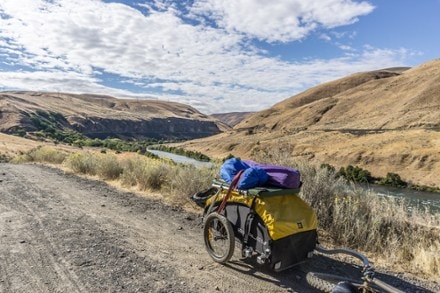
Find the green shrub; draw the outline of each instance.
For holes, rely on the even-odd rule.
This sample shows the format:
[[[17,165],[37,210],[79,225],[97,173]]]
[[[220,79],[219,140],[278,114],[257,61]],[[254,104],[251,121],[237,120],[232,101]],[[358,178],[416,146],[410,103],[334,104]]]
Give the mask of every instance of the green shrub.
[[[158,150],[184,156],[195,159],[196,160],[208,162],[212,161],[211,160],[211,158],[199,152],[195,151],[188,150],[181,148],[179,148],[168,146],[161,144],[161,145],[153,147],[152,149]]]
[[[350,181],[358,183],[372,183],[374,182],[374,178],[372,177],[370,172],[361,168],[357,166],[348,165],[346,168],[342,167],[341,168],[337,174],[337,176],[341,176]]]
[[[399,175],[395,173],[387,173],[386,178],[381,179],[379,182],[379,184],[390,185],[396,187],[406,187],[407,185],[407,183],[403,181]]]
[[[229,154],[221,160],[223,161],[221,162],[224,162],[229,159],[235,158],[235,156],[231,154]]]

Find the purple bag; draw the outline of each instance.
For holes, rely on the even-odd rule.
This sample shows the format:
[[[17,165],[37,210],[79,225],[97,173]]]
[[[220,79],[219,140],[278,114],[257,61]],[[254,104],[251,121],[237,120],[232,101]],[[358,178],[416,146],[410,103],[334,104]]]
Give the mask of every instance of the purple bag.
[[[248,160],[243,160],[246,164],[252,167],[258,167],[266,171],[269,178],[265,185],[277,187],[286,188],[299,188],[301,185],[300,176],[300,172],[297,170],[292,168],[281,166],[263,164]]]

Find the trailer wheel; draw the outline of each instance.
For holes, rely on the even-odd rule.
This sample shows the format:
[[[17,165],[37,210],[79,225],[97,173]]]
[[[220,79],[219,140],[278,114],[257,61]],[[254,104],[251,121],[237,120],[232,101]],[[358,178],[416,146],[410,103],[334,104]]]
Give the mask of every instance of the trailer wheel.
[[[234,252],[235,244],[235,239],[233,229],[230,223],[227,218],[215,212],[209,214],[206,218],[204,222],[204,242],[208,253],[214,261],[220,263],[224,263],[230,260]]]

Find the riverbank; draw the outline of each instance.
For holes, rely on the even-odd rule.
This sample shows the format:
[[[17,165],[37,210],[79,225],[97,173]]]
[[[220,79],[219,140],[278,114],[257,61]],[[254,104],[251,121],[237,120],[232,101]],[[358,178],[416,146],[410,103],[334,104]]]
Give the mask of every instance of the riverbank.
[[[410,210],[414,208],[422,211],[426,209],[433,213],[440,213],[440,193],[436,193],[428,191],[423,191],[417,190],[407,187],[397,187],[390,184],[380,184],[356,183],[362,188],[368,192],[374,193],[382,196],[391,197],[398,201],[405,201],[405,202]],[[200,167],[211,167],[215,165],[212,163],[202,162],[188,157],[167,152],[147,149],[152,153],[162,158],[168,158],[178,163],[191,164]],[[351,167],[346,170],[359,170],[356,172],[351,172],[349,178],[358,178],[368,180],[365,176],[369,172],[360,168],[359,168]],[[320,166],[332,172],[335,172],[335,168],[327,164],[325,164]],[[336,173],[336,177],[340,177],[341,173]],[[374,181],[372,182],[378,182],[377,177]],[[346,179],[347,179],[347,176],[342,176]]]

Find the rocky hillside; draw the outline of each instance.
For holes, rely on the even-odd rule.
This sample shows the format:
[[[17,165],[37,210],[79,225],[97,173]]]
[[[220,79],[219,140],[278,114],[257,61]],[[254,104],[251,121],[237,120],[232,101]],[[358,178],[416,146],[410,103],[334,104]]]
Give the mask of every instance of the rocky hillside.
[[[185,144],[187,148],[222,157],[230,153],[243,157],[250,157],[261,150],[287,148],[293,157],[323,163],[328,163],[338,167],[350,164],[359,166],[371,171],[373,176],[384,176],[389,172],[399,173],[406,181],[439,187],[440,157],[440,58],[410,69],[396,68],[359,73],[317,86],[283,101],[266,110],[250,116],[236,126],[233,131],[201,140],[192,141]]]
[[[109,96],[89,95],[85,94],[81,95],[62,93],[20,92],[0,92],[0,131],[6,133],[16,133],[21,134],[39,131],[54,132],[58,130],[73,130],[91,138],[104,138],[108,137],[131,138],[180,139],[191,139],[204,137],[217,134],[228,128],[226,125],[201,113],[189,106],[177,103],[152,100],[117,99]]]
[[[223,122],[231,127],[233,127],[238,124],[246,118],[255,113],[256,112],[232,112],[228,113],[223,113],[213,114],[209,115]]]

